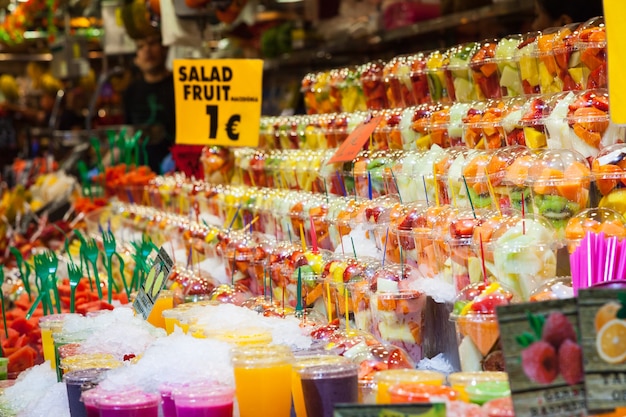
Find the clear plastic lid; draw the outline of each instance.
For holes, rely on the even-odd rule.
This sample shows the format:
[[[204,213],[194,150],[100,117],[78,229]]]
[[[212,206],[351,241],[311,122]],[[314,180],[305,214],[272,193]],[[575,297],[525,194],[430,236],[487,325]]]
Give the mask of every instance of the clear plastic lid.
[[[326,280],[337,283],[354,283],[364,281],[371,281],[377,269],[380,268],[380,261],[374,258],[363,256],[356,258],[352,255],[346,254],[335,254],[328,257],[325,263],[321,277]]]
[[[591,172],[588,161],[582,155],[575,151],[563,149],[543,149],[537,151],[532,165],[528,171],[528,181],[535,185],[539,185],[543,184],[547,185],[554,184],[561,182],[570,182],[591,179]],[[535,192],[538,192],[537,187],[535,187]]]
[[[378,294],[392,294],[398,298],[408,298],[406,299],[416,298],[419,294],[415,291],[407,289],[407,284],[415,280],[423,277],[419,270],[407,264],[403,264],[387,263],[376,271],[373,277],[371,287],[371,291]]]
[[[241,367],[250,368],[272,366],[270,365],[286,363],[291,364],[294,358],[290,348],[284,345],[268,345],[264,346],[243,346],[232,349],[232,362],[235,367]]]
[[[372,381],[377,373],[388,370],[408,369],[413,370],[415,366],[414,362],[408,354],[405,349],[389,344],[376,344],[358,352],[355,356],[351,357],[352,362],[359,364],[359,381]]]
[[[449,60],[447,64],[447,69],[451,70],[468,69],[470,62],[480,47],[480,44],[475,42],[471,42],[463,44],[454,46],[446,51],[446,55],[448,56]]]
[[[339,378],[357,377],[358,371],[358,364],[346,363],[339,364],[335,363],[333,364],[323,364],[305,367],[297,370],[302,380],[303,379],[316,379]]]
[[[626,219],[618,212],[609,208],[589,208],[577,214],[569,220],[565,229],[565,237],[569,240],[578,241],[584,238],[586,234],[590,232],[597,234],[603,233],[605,237],[616,237],[620,240],[626,238]]]
[[[603,16],[599,16],[588,20],[588,21],[581,25],[577,31],[578,33],[577,39],[580,47],[606,47],[606,28],[604,18]]]
[[[137,391],[117,391],[112,393],[109,395],[100,397],[97,402],[97,407],[101,410],[123,410],[158,407],[161,399],[159,395]]]
[[[607,196],[615,190],[617,195],[624,186],[624,180],[626,180],[626,144],[616,144],[607,147],[600,151],[592,163],[592,172],[595,179],[595,183],[596,187],[602,196]],[[609,196],[601,202],[600,206],[610,206],[619,207],[618,203],[622,200],[615,195],[610,202]]]
[[[394,233],[400,231],[411,232],[415,229],[423,229],[426,225],[426,220],[424,214],[429,205],[424,201],[415,201],[413,202],[407,203],[394,207],[395,212],[390,214],[392,222],[390,231]]]
[[[505,289],[497,282],[491,283],[477,282],[469,285],[461,290],[455,301],[453,312],[450,318],[457,319],[460,317],[495,318],[496,310],[497,306],[509,305],[513,298],[513,294]]]

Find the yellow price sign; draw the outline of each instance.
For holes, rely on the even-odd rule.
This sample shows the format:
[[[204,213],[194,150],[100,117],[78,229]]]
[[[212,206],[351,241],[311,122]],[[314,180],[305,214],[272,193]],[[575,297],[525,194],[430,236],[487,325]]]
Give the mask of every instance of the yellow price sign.
[[[617,124],[626,124],[626,88],[626,78],[623,74],[626,63],[626,55],[624,52],[626,49],[626,25],[624,25],[623,20],[626,15],[626,2],[623,0],[603,0],[607,39],[608,79],[610,110],[611,120]]]
[[[176,112],[176,143],[194,145],[210,145],[254,147],[258,145],[261,110],[263,65],[261,60],[235,59],[174,60],[174,81]]]

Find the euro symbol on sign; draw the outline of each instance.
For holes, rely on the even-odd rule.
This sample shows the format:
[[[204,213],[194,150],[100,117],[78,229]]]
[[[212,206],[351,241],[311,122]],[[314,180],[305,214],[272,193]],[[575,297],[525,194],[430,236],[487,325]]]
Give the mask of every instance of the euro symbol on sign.
[[[235,114],[230,117],[226,125],[226,132],[230,140],[238,140],[239,138],[239,132],[234,131],[238,129],[238,125],[241,119],[240,115],[239,114]]]

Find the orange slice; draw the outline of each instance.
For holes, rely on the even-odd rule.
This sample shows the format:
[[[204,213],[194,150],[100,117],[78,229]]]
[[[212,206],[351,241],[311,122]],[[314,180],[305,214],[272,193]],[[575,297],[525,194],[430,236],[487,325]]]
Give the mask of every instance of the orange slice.
[[[460,316],[457,321],[461,334],[471,339],[483,356],[486,356],[491,350],[499,337],[499,330],[497,320],[486,320],[474,319]]]
[[[613,319],[606,323],[599,331],[596,338],[596,348],[601,359],[610,364],[618,364],[626,361],[626,321],[618,319]]]

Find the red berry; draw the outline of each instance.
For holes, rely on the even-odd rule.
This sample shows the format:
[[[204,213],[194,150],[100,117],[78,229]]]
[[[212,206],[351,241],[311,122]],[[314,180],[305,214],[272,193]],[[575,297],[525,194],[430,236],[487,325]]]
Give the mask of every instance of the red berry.
[[[571,323],[563,313],[559,312],[551,312],[548,316],[544,325],[542,333],[542,340],[543,340],[549,343],[557,350],[565,340],[570,340],[576,342],[576,333]]]
[[[544,341],[538,341],[533,343],[521,352],[522,362],[522,367],[527,377],[532,381],[543,384],[548,384],[554,381],[558,374],[558,362],[555,348],[550,344]]]
[[[576,343],[568,339],[566,339],[561,345],[558,350],[558,354],[559,370],[563,378],[567,384],[572,385],[579,383],[583,380],[583,372],[582,351],[580,346]]]

